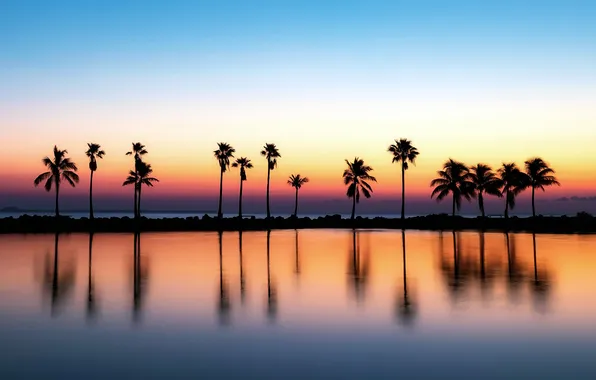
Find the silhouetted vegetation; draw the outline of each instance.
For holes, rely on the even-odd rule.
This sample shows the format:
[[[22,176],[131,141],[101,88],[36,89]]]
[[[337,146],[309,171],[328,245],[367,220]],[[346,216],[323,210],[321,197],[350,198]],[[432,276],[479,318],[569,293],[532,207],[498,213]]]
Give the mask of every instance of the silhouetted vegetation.
[[[554,175],[555,171],[545,162],[540,158],[534,158],[529,160],[525,161],[525,168],[529,181],[529,185],[532,189],[532,214],[534,218],[536,216],[535,205],[535,189],[538,188],[545,192],[545,187],[554,185],[561,186]]]
[[[267,175],[267,191],[266,189],[267,218],[271,218],[270,209],[270,179],[271,171],[277,167],[277,159],[282,157],[281,156],[275,144],[266,143],[261,152],[261,155],[267,159],[268,170]]]
[[[415,165],[416,158],[419,154],[417,148],[413,146],[411,141],[403,138],[399,140],[395,140],[395,144],[390,145],[387,151],[393,155],[392,163],[396,163],[394,162],[401,163],[402,191],[401,220],[405,219],[405,172],[409,167],[408,163],[411,163]]]
[[[343,176],[345,185],[348,185],[347,196],[353,200],[351,219],[354,219],[356,203],[359,203],[360,197],[360,193],[362,192],[366,198],[370,198],[373,191],[371,186],[367,181],[377,182],[376,178],[369,174],[373,169],[371,166],[365,165],[363,160],[357,157],[355,157],[353,162],[345,161],[348,166],[348,168],[344,170]]]
[[[153,182],[159,182],[158,178],[150,177],[153,172],[151,165],[141,161],[137,167],[137,172],[130,171],[127,179],[123,182],[123,186],[134,185],[135,191],[135,218],[140,218],[141,214],[141,194],[142,186],[153,187]]]
[[[87,157],[89,157],[90,180],[89,201],[89,211],[90,219],[94,219],[93,206],[93,177],[94,173],[97,169],[97,158],[102,159],[106,152],[101,149],[100,145],[95,143],[88,143],[88,148],[86,152]]]
[[[230,158],[234,158],[235,149],[228,144],[223,142],[218,144],[218,149],[214,151],[214,156],[217,160],[220,167],[220,186],[219,193],[218,214],[218,218],[222,218],[222,208],[223,186],[223,176],[225,172],[229,169],[230,165]]]
[[[474,190],[478,198],[478,203],[482,218],[485,217],[484,200],[484,193],[500,197],[502,197],[501,189],[502,185],[502,181],[497,177],[490,166],[480,163],[471,167],[469,176],[474,186]]]
[[[134,172],[131,171],[131,174],[128,178],[130,179],[132,174],[135,179],[134,184],[135,182],[134,191],[134,215],[136,219],[139,215],[138,210],[138,190],[139,192],[138,184],[136,184],[136,180],[139,176],[139,171],[142,164],[142,156],[148,153],[148,152],[143,144],[139,142],[135,143],[132,143],[132,150],[126,153],[126,155],[134,155],[134,163],[135,165]]]
[[[79,177],[76,173],[78,167],[67,156],[66,158],[67,151],[58,149],[57,146],[54,146],[53,153],[53,159],[46,157],[42,160],[43,164],[50,170],[37,176],[34,181],[34,185],[37,186],[46,180],[44,187],[46,191],[50,192],[53,184],[55,188],[55,211],[56,217],[60,217],[59,208],[59,189],[63,179],[74,188],[79,181]]]
[[[528,185],[529,180],[526,174],[520,171],[515,163],[505,163],[498,170],[503,187],[502,192],[505,198],[505,204],[504,217],[509,218],[509,209],[513,209],[515,206],[515,199]]]
[[[295,188],[295,203],[294,216],[297,217],[298,203],[298,192],[299,190],[304,184],[309,182],[309,179],[307,177],[303,177],[299,174],[295,175],[290,175],[290,176],[287,182],[288,184],[289,185]]]
[[[461,208],[461,200],[464,198],[469,201],[474,195],[474,184],[468,168],[462,163],[450,159],[444,163],[443,169],[436,173],[440,176],[432,180],[430,185],[434,188],[431,194],[431,198],[436,197],[439,202],[451,193],[452,196],[452,215],[455,216],[455,212]]]
[[[242,204],[243,186],[243,182],[247,180],[246,168],[247,169],[253,168],[253,163],[252,165],[251,160],[245,157],[237,158],[233,164],[232,162],[232,167],[236,168],[239,167],[240,169],[240,178],[239,201],[239,217],[242,218]]]

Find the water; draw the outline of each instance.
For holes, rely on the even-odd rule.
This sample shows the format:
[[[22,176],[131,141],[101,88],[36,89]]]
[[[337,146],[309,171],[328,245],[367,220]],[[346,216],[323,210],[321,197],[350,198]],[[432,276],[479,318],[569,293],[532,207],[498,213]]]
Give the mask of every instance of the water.
[[[93,236],[91,263],[89,235],[0,235],[0,378],[234,378],[358,379],[365,378],[595,378],[596,321],[596,235],[544,235],[461,232],[457,234],[413,231],[405,233],[405,257],[401,231],[304,230],[243,233],[241,242],[237,232],[215,233],[142,233],[138,239],[128,234],[97,234]]]

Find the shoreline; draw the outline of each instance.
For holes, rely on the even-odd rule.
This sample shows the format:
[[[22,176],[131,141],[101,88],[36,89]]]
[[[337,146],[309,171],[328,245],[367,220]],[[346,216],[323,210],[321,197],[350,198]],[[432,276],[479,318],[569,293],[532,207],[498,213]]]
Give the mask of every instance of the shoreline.
[[[86,218],[76,219],[70,217],[36,216],[28,216],[0,218],[0,234],[26,233],[74,233],[81,232],[108,233],[216,231],[257,231],[299,229],[369,229],[445,231],[460,230],[507,232],[523,232],[565,234],[596,233],[596,218],[584,213],[574,216],[523,218],[516,217],[504,218],[470,218],[440,214],[402,219],[378,217],[370,218],[342,219],[340,215],[333,215],[315,218],[276,217],[268,219],[246,218],[227,218],[219,219],[210,217],[166,218],[159,219],[143,218],[136,220],[127,217],[97,218],[92,221]]]

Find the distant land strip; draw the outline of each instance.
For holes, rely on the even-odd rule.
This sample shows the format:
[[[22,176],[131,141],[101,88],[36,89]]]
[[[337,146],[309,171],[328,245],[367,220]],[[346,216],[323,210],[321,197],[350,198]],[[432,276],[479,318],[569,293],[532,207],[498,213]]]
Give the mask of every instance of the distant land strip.
[[[68,217],[36,216],[21,216],[17,218],[9,217],[0,219],[0,233],[67,233],[90,232],[163,232],[202,231],[260,231],[286,229],[396,229],[441,231],[462,230],[550,233],[596,233],[596,218],[589,214],[583,212],[573,216],[522,218],[517,217],[503,218],[468,218],[442,214],[408,218],[404,220],[380,217],[368,218],[343,219],[339,214],[315,218],[278,217],[266,219],[248,218],[224,218],[220,219],[207,216],[199,217],[152,219],[144,218],[137,220],[128,217],[116,218],[76,219]]]

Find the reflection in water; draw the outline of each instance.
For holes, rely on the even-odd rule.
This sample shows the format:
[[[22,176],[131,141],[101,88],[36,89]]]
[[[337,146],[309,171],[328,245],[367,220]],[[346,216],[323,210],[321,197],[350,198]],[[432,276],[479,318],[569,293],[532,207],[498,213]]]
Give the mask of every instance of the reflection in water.
[[[516,234],[509,235],[509,233],[505,233],[507,249],[508,269],[508,293],[510,301],[515,304],[520,304],[520,295],[521,287],[523,284],[525,275],[517,259],[516,238]]]
[[[230,316],[231,304],[229,291],[229,287],[227,281],[224,276],[223,261],[223,251],[222,238],[223,232],[219,230],[218,235],[219,259],[219,290],[218,309],[218,316],[220,324],[224,325],[228,325],[230,322]]]
[[[96,319],[97,313],[97,306],[96,302],[94,281],[93,279],[92,262],[93,240],[94,234],[90,232],[89,237],[89,246],[88,269],[88,280],[87,291],[86,314],[87,320],[92,321]]]
[[[239,257],[240,263],[239,261],[240,275],[240,290],[241,304],[243,305],[245,304],[246,294],[246,287],[244,273],[243,250],[243,240],[242,231],[239,231]]]
[[[51,315],[56,316],[74,291],[75,277],[75,266],[71,265],[67,265],[66,268],[59,269],[59,235],[57,232],[54,237],[54,249],[53,268],[49,261],[51,261],[49,252],[46,256],[43,287],[44,285],[44,294],[49,295],[51,304]]]
[[[400,301],[397,315],[398,321],[402,324],[406,326],[411,326],[415,320],[416,314],[416,306],[411,297],[408,293],[407,274],[406,247],[406,241],[405,232],[406,231],[402,230],[402,251],[403,273],[403,296]]]
[[[295,231],[295,267],[294,272],[299,279],[300,275],[300,266],[299,247],[299,242],[298,237],[299,233],[297,229]]]
[[[271,276],[270,253],[270,238],[271,232],[269,229],[267,232],[267,239],[266,243],[267,251],[267,315],[270,322],[274,322],[276,319],[278,310],[277,293],[276,287],[274,282],[272,282]]]
[[[548,311],[548,306],[551,284],[549,277],[550,277],[549,273],[546,271],[539,272],[537,262],[537,257],[536,236],[533,232],[532,236],[533,250],[534,276],[532,283],[532,292],[534,309],[540,313],[544,313]]]
[[[351,251],[349,252],[348,263],[348,270],[350,287],[356,302],[360,303],[364,301],[366,288],[369,273],[369,260],[370,256],[368,250],[369,244],[366,245],[366,251],[364,255],[364,261],[362,261],[360,245],[361,231],[352,230],[352,238]]]
[[[133,265],[133,321],[136,323],[140,322],[144,310],[144,302],[146,295],[148,279],[148,267],[147,263],[143,263],[141,249],[141,233],[135,233],[133,238],[134,242],[133,255],[134,260]]]

